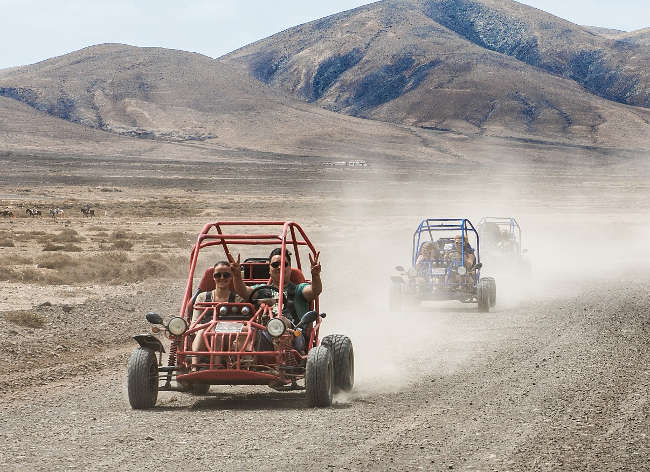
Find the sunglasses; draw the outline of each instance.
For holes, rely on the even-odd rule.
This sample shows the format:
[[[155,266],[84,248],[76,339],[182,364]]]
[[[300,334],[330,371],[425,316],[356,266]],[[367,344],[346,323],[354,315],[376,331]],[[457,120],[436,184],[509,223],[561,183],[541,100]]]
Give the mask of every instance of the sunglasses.
[[[212,274],[215,279],[221,279],[219,278],[228,279],[231,277],[231,273],[227,272],[216,272]]]
[[[272,263],[271,262],[270,266],[275,269],[279,268],[281,264],[281,261],[276,261]],[[285,267],[287,267],[289,266],[289,262],[287,260],[285,263]]]

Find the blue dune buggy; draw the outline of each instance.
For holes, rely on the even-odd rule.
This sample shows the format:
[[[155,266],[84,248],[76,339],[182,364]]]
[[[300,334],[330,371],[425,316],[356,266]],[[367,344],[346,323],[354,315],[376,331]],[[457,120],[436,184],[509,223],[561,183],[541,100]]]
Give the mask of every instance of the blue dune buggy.
[[[411,268],[407,270],[400,266],[396,267],[397,273],[391,277],[390,306],[392,311],[400,311],[407,305],[418,305],[421,301],[434,300],[457,300],[464,303],[477,303],[479,311],[486,312],[496,304],[496,284],[493,277],[479,277],[482,266],[480,259],[479,234],[468,219],[434,219],[428,218],[420,223],[413,235]]]
[[[481,239],[485,259],[489,262],[492,269],[504,274],[522,277],[529,277],[531,273],[531,267],[530,262],[526,256],[527,250],[522,248],[522,233],[520,225],[514,217],[485,217],[480,220],[478,227],[478,232]]]

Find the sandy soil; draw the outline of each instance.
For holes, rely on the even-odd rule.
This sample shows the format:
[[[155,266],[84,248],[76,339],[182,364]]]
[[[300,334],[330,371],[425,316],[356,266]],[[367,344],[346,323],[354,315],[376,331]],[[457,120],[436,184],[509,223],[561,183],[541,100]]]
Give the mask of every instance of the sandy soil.
[[[650,205],[647,165],[621,160],[587,168],[537,162],[525,167],[509,166],[492,173],[476,172],[477,167],[441,166],[419,162],[408,169],[388,162],[365,169],[327,169],[317,161],[288,157],[279,165],[266,156],[249,154],[246,160],[205,163],[144,161],[131,173],[128,160],[68,159],[57,160],[5,158],[0,206],[10,205],[18,217],[0,220],[0,248],[0,306],[0,341],[6,356],[0,370],[1,462],[4,470],[109,470],[137,468],[247,470],[640,470],[650,468],[649,349],[649,278],[640,267],[650,254],[645,246],[650,230],[644,219]],[[215,387],[204,398],[176,392],[162,393],[154,411],[131,411],[126,396],[126,359],[134,345],[129,336],[148,330],[144,312],[175,313],[182,298],[185,259],[194,236],[208,220],[244,218],[293,219],[300,222],[323,253],[325,331],[347,333],[356,345],[357,379],[355,390],[328,409],[309,410],[301,393],[276,393],[267,388]],[[479,218],[497,213],[519,217],[534,268],[534,280],[526,285],[497,273],[498,301],[496,311],[480,315],[472,305],[433,302],[403,315],[387,312],[386,287],[393,265],[407,263],[413,226],[424,216]],[[27,218],[25,207],[64,208],[64,218]],[[78,209],[87,202],[97,210],[95,219],[83,218]],[[48,243],[81,248],[42,251]],[[151,271],[139,261],[156,261]]]

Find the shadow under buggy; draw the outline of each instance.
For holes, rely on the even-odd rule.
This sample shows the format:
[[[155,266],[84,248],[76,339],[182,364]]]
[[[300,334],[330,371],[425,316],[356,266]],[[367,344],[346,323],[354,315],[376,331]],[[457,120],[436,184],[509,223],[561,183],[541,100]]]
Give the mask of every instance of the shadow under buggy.
[[[493,277],[480,277],[481,268],[479,235],[469,219],[435,219],[429,218],[421,221],[413,235],[411,268],[407,270],[400,266],[396,267],[397,274],[391,276],[390,301],[390,309],[395,312],[418,304],[422,301],[430,301],[457,300],[464,303],[477,303],[479,311],[486,312],[496,304],[496,283]]]

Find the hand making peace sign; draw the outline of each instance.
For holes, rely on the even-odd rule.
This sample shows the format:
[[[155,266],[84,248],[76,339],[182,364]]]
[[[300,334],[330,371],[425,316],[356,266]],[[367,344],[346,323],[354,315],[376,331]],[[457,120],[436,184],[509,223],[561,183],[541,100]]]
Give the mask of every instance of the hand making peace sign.
[[[228,258],[230,263],[230,267],[233,274],[241,274],[241,268],[240,261],[241,263],[241,258],[240,254],[238,254],[236,262],[233,257],[228,254]]]
[[[321,270],[321,266],[319,260],[319,258],[320,252],[317,252],[313,259],[311,253],[308,253],[311,266],[311,271],[312,275],[320,275]]]

